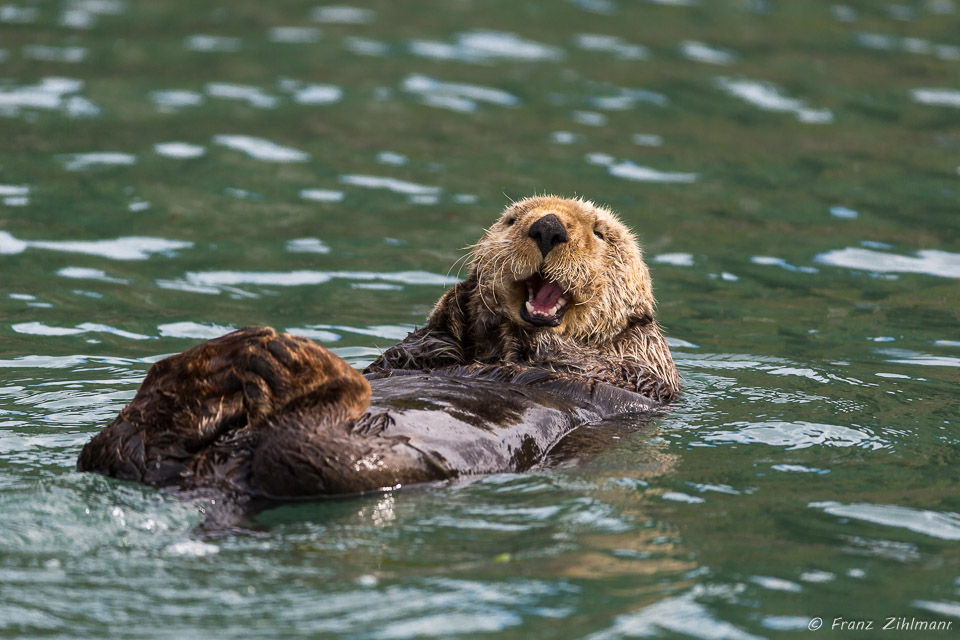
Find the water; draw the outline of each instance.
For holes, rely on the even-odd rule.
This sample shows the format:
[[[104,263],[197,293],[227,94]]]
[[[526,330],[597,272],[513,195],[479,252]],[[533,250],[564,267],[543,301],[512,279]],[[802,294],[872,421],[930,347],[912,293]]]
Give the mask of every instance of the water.
[[[755,0],[488,2],[366,3],[344,6],[246,1],[137,3],[118,0],[28,1],[0,6],[0,633],[8,637],[411,637],[600,638],[675,636],[734,639],[796,635],[815,618],[884,621],[895,616],[960,623],[957,374],[960,369],[960,40],[960,6],[953,0],[806,2]],[[591,197],[616,208],[642,239],[687,393],[672,413],[640,429],[612,430],[605,453],[550,473],[493,476],[453,486],[266,511],[246,535],[204,540],[193,533],[203,516],[168,493],[72,472],[79,448],[129,400],[151,362],[236,327],[260,323],[309,335],[360,367],[417,325],[458,272],[452,266],[510,199],[543,191]]]

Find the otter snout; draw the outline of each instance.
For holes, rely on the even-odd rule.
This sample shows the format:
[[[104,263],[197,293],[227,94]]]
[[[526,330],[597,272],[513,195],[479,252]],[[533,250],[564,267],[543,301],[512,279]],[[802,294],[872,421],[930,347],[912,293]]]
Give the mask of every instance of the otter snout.
[[[557,245],[568,241],[567,231],[556,215],[550,214],[539,218],[529,229],[528,236],[532,238],[537,245],[543,257],[546,258],[547,254]]]

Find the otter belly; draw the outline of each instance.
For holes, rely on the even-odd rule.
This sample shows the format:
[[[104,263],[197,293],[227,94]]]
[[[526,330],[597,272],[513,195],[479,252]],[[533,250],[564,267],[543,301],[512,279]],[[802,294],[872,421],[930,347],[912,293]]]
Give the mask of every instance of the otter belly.
[[[261,327],[238,331],[154,364],[133,401],[114,421],[83,448],[77,469],[158,485],[173,485],[185,489],[218,488],[240,496],[283,499],[350,494],[478,474],[526,471],[536,467],[560,440],[578,426],[612,416],[656,408],[650,399],[612,386],[544,371],[492,366],[456,367],[431,373],[400,371],[369,381],[341,359],[317,344]]]

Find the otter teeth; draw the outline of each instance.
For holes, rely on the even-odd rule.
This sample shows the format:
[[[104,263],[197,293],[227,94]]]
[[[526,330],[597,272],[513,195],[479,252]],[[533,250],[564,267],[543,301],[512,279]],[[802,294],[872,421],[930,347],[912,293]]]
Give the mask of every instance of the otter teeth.
[[[533,296],[531,294],[529,299],[525,304],[527,312],[532,315],[542,316],[545,317],[554,316],[567,304],[568,300],[563,296],[561,296],[553,307],[546,312],[536,310],[532,303]]]

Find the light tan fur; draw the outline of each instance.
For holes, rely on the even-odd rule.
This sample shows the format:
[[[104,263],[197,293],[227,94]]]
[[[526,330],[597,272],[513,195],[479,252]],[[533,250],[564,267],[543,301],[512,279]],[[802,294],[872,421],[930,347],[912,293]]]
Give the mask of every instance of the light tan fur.
[[[678,398],[681,382],[664,337],[654,319],[655,301],[649,272],[634,234],[608,209],[586,200],[544,196],[527,198],[510,205],[474,247],[468,279],[454,286],[439,300],[426,325],[386,352],[368,368],[368,373],[392,369],[426,369],[474,363],[493,364],[508,363],[570,373],[610,383],[639,392],[665,403]],[[538,272],[560,285],[571,304],[558,326],[533,326],[520,313],[527,298],[526,280]],[[531,225],[552,213],[566,229],[567,239],[544,255],[529,234]]]

